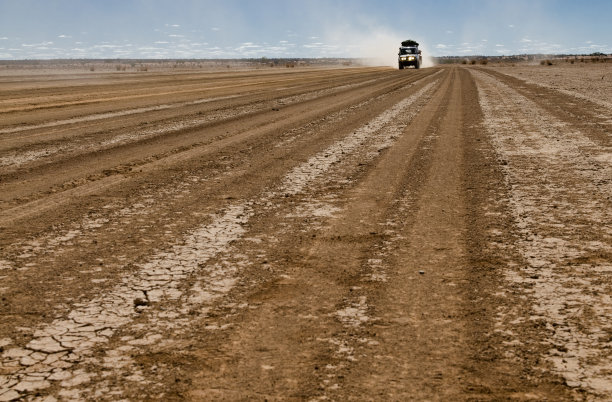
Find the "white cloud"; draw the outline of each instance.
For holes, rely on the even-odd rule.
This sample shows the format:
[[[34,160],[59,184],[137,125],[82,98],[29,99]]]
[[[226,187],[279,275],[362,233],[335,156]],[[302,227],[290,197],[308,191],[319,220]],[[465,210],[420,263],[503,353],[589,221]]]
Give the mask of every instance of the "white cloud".
[[[516,26],[512,24],[511,24],[507,26],[510,28],[514,28]]]
[[[93,48],[96,49],[113,49],[123,47],[119,45],[104,44],[102,45],[94,45]]]
[[[324,43],[318,42],[307,44],[301,45],[305,48],[310,49],[316,49],[323,52],[331,52],[339,49],[340,48],[336,45],[329,45]]]
[[[176,24],[174,24],[169,26],[173,27],[177,28],[181,26],[177,24]]]
[[[533,41],[527,38],[524,38],[519,41],[522,43],[530,43]]]
[[[158,44],[168,44],[171,42],[165,41],[156,41],[153,43]]]
[[[183,35],[175,34],[171,34],[167,36],[175,38],[181,38],[185,36]]]
[[[446,33],[448,34],[452,34],[455,33],[451,30],[447,30]]]
[[[442,44],[437,44],[435,47],[438,49],[444,49],[448,48],[448,45]]]
[[[211,30],[214,31],[220,31],[220,28],[216,27],[212,27]]]
[[[59,38],[72,38],[72,36],[63,34],[62,34],[57,37]]]
[[[32,44],[23,44],[20,46],[25,47],[46,47],[50,45],[53,45],[53,42],[49,41],[48,42],[44,42]]]
[[[0,40],[8,40],[8,37],[0,37]]]
[[[501,44],[497,44],[494,46],[499,47],[505,47],[505,45]]]

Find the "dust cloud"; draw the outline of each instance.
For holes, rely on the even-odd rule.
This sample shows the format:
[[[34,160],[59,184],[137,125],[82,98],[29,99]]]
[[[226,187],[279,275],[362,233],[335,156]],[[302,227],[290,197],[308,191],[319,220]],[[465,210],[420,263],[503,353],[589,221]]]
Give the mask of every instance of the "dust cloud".
[[[345,26],[345,29],[328,32],[328,36],[330,41],[343,48],[343,52],[345,57],[360,59],[362,63],[371,66],[388,66],[397,68],[397,58],[398,50],[402,41],[409,39],[414,39],[420,44],[419,48],[422,52],[423,59],[422,68],[433,67],[435,63],[424,40],[408,33],[398,33],[387,30],[384,28],[372,27],[360,32],[356,32],[352,29],[347,30]]]

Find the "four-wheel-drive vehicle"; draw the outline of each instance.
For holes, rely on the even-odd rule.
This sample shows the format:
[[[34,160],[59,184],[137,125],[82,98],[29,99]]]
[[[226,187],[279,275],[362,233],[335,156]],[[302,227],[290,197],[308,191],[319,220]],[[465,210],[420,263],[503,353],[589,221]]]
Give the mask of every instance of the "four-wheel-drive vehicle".
[[[398,59],[398,65],[400,70],[406,67],[413,66],[417,69],[421,67],[422,61],[422,57],[421,52],[418,48],[419,44],[415,41],[411,40],[406,40],[401,43],[401,47],[399,48]]]

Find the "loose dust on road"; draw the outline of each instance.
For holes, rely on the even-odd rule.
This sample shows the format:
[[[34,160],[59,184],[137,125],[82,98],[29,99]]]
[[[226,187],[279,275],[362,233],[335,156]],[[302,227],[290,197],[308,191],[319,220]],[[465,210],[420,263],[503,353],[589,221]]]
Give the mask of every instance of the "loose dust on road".
[[[606,400],[612,396],[612,152],[611,147],[612,109],[608,100],[572,89],[573,69],[565,72],[569,84],[559,89],[501,68],[481,67],[440,67],[400,71],[385,68],[311,69],[223,72],[112,73],[73,77],[66,75],[0,75],[0,401],[20,400],[446,400]]]

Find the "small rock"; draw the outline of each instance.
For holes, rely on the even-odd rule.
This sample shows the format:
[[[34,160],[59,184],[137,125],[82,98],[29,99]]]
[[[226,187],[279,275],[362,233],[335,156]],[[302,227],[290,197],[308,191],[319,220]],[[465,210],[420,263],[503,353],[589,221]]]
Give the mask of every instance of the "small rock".
[[[420,269],[419,274],[423,275],[424,273],[425,275],[425,271],[421,270]]]
[[[149,304],[149,302],[148,301],[141,298],[138,298],[134,299],[134,305],[135,307],[144,306],[148,306]]]

